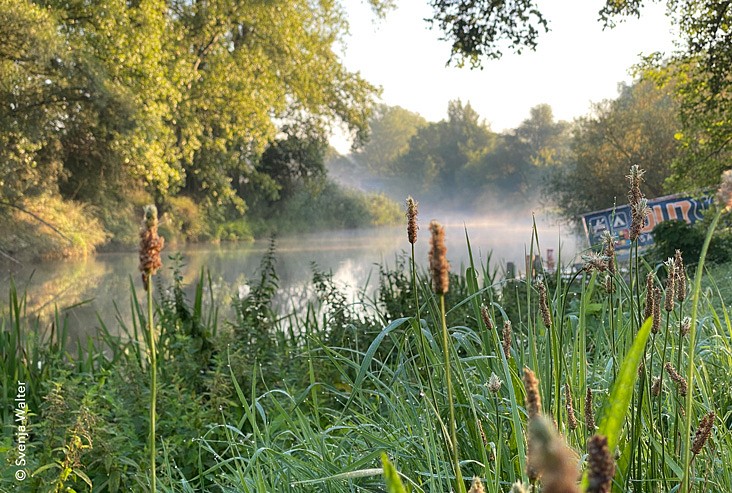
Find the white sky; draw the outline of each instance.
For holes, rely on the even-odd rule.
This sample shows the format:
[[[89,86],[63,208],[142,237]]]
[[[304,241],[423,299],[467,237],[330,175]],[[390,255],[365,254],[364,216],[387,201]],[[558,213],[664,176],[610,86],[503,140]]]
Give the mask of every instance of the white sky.
[[[386,19],[379,21],[362,1],[346,0],[351,32],[343,57],[347,69],[359,72],[367,80],[383,89],[382,102],[400,106],[420,114],[430,121],[438,121],[446,117],[448,101],[458,99],[469,103],[497,131],[515,128],[528,117],[531,108],[542,103],[550,104],[557,120],[569,120],[590,113],[592,102],[616,98],[618,83],[632,81],[629,69],[640,60],[639,55],[659,51],[671,54],[676,39],[669,21],[665,16],[665,3],[647,5],[640,19],[629,18],[615,28],[603,30],[597,15],[605,0],[538,0],[538,5],[549,22],[550,32],[540,35],[538,50],[516,55],[505,49],[503,59],[484,62],[483,70],[446,67],[450,52],[449,42],[439,41],[440,30],[430,30],[424,19],[432,15],[428,0],[397,0],[398,9],[388,13]],[[342,154],[349,150],[344,138],[336,136],[331,142]]]

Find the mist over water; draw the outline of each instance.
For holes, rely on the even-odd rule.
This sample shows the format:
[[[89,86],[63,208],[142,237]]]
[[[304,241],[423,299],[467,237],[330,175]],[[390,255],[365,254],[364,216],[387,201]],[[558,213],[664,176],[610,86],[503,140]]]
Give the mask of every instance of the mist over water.
[[[85,259],[41,263],[36,265],[5,265],[0,275],[3,286],[9,286],[11,275],[20,292],[27,291],[29,317],[40,317],[45,325],[50,325],[48,317],[57,306],[62,319],[67,316],[72,335],[94,335],[98,330],[100,318],[114,334],[119,330],[118,317],[130,323],[130,282],[134,283],[139,299],[144,298],[136,252],[100,253]],[[362,288],[374,289],[378,284],[379,264],[394,267],[400,254],[406,256],[410,250],[405,225],[345,231],[333,231],[277,238],[276,268],[281,289],[277,300],[283,314],[304,305],[313,272],[313,263],[321,271],[332,272],[334,281],[353,296]],[[460,213],[446,214],[427,210],[420,210],[420,230],[415,249],[417,261],[422,268],[426,267],[429,247],[429,220],[434,217],[446,228],[447,255],[453,271],[463,271],[469,264],[466,228],[476,264],[483,264],[490,257],[490,266],[504,273],[507,262],[514,262],[518,276],[525,272],[525,257],[531,248],[532,224],[531,214],[474,215],[466,219]],[[223,317],[232,316],[231,302],[248,291],[248,286],[257,282],[259,264],[269,245],[269,241],[261,240],[251,244],[191,245],[167,246],[163,253],[164,265],[157,277],[165,287],[172,283],[172,254],[182,252],[184,261],[183,280],[190,297],[203,267],[211,274],[213,297],[221,305]],[[545,257],[548,249],[554,250],[554,259],[569,265],[578,250],[577,240],[570,232],[537,218],[539,245],[533,251]],[[0,309],[7,312],[8,302],[6,298],[0,302]]]

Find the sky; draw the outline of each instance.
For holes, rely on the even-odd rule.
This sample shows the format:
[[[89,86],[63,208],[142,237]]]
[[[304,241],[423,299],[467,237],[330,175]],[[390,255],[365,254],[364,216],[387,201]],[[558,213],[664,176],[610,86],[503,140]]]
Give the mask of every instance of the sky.
[[[537,51],[526,50],[519,56],[505,49],[503,59],[484,61],[484,69],[445,67],[450,54],[450,43],[439,40],[440,30],[430,30],[424,19],[432,15],[428,0],[397,0],[398,8],[389,12],[385,19],[379,20],[363,1],[349,0],[345,2],[351,28],[343,54],[343,61],[348,70],[360,72],[365,79],[382,88],[381,102],[417,112],[432,122],[446,118],[448,101],[458,99],[469,103],[496,133],[515,128],[529,116],[531,108],[539,104],[550,104],[556,120],[570,120],[590,113],[592,103],[617,97],[619,83],[633,81],[628,69],[640,60],[640,55],[656,52],[672,53],[677,36],[665,14],[665,2],[647,4],[640,19],[629,18],[613,29],[604,29],[597,19],[604,0],[538,0],[538,6],[548,20],[550,32],[541,34]],[[336,134],[330,142],[342,153],[348,152],[348,141]]]

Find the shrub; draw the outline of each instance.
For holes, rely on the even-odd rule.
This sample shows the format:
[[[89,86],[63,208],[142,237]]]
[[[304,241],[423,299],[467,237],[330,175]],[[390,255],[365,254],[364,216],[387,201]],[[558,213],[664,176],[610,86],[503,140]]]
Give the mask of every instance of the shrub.
[[[674,256],[676,249],[682,250],[685,259],[689,259],[689,265],[693,265],[700,255],[707,227],[706,220],[696,224],[689,224],[683,221],[674,220],[661,222],[652,231],[655,243],[650,253],[650,258],[656,262],[660,262]],[[723,263],[732,260],[732,230],[728,228],[718,230],[713,237],[709,247],[707,259],[715,263]]]

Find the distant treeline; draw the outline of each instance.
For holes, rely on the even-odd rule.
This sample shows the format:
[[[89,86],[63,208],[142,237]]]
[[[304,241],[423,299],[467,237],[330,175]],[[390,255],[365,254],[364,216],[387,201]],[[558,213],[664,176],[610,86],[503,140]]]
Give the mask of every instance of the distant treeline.
[[[555,120],[550,105],[539,105],[531,109],[530,114],[517,128],[499,133],[493,131],[468,103],[453,101],[449,103],[446,120],[430,123],[419,115],[399,107],[380,106],[371,118],[371,141],[347,156],[334,156],[328,163],[331,174],[346,182],[368,189],[384,190],[394,198],[411,194],[423,201],[445,208],[478,212],[527,208],[548,210],[571,222],[576,221],[580,214],[627,202],[627,172],[633,164],[644,170],[642,191],[650,198],[670,193],[694,191],[719,179],[719,165],[690,168],[692,162],[701,162],[682,141],[682,111],[677,89],[671,78],[662,84],[644,72],[634,84],[620,86],[618,98],[595,103],[591,113],[570,122]]]

